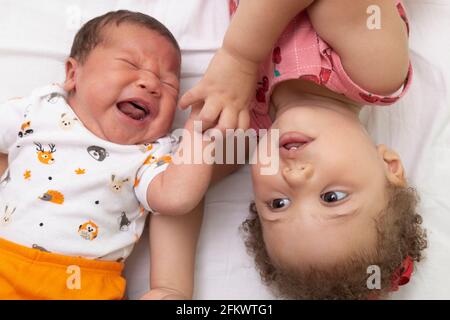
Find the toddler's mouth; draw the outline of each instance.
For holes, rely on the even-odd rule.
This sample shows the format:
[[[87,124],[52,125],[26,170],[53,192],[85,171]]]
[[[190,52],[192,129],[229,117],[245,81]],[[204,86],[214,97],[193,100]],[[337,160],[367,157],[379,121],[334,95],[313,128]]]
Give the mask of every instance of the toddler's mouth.
[[[148,117],[151,113],[150,111],[150,107],[146,102],[139,100],[127,100],[129,101],[124,101],[117,103],[117,108],[124,114],[134,120],[141,121]]]
[[[314,139],[300,132],[294,131],[283,133],[279,140],[279,145],[280,153],[282,157],[292,158],[296,157],[300,150],[304,149],[308,144],[314,140]]]

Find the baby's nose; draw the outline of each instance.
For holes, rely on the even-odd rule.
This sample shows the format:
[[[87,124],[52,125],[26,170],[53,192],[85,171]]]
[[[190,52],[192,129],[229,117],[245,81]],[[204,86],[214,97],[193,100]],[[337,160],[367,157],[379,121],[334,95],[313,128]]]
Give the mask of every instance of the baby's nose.
[[[313,176],[314,172],[314,169],[312,164],[306,163],[302,163],[304,164],[298,164],[290,166],[287,166],[282,170],[283,176],[288,184],[294,186],[296,186],[304,183],[309,180]]]
[[[144,75],[143,73],[137,82],[137,86],[142,89],[146,90],[151,94],[158,97],[160,96],[160,87],[161,85],[159,80],[155,75],[148,72],[144,72],[146,73]]]

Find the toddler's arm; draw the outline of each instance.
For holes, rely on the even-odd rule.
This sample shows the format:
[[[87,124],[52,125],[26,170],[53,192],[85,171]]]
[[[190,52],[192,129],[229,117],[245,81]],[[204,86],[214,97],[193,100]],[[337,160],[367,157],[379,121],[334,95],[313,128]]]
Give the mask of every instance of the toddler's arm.
[[[396,2],[392,0],[341,0],[337,1],[331,0],[321,0],[308,7],[308,16],[315,31],[339,56],[345,71],[356,84],[370,92],[381,95],[390,95],[399,89],[404,83],[409,70],[408,33],[405,22],[399,13]],[[371,16],[368,12],[369,7],[378,7],[380,28],[369,28],[368,23]]]
[[[222,129],[239,127],[244,129],[248,126],[249,120],[247,107],[255,94],[258,66],[269,54],[277,39],[289,22],[301,11],[311,4],[314,0],[241,0],[238,8],[225,35],[222,46],[214,56],[202,80],[193,88],[184,94],[180,100],[180,107],[185,108],[196,103],[205,104],[200,114],[200,119],[206,122],[204,128],[210,127],[216,123],[219,117],[218,127]]]

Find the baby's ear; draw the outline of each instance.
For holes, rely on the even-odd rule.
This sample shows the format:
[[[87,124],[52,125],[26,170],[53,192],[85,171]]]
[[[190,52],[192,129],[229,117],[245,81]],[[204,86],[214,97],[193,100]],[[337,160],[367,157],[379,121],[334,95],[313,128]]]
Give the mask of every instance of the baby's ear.
[[[66,92],[70,92],[74,90],[76,87],[76,77],[78,65],[78,62],[74,59],[70,57],[66,62],[65,64],[66,78],[64,84],[64,89]]]
[[[403,165],[401,161],[400,156],[393,150],[388,148],[386,145],[381,144],[377,145],[377,149],[378,153],[383,161],[384,161],[386,177],[390,183],[396,186],[402,187],[406,187],[406,180]]]

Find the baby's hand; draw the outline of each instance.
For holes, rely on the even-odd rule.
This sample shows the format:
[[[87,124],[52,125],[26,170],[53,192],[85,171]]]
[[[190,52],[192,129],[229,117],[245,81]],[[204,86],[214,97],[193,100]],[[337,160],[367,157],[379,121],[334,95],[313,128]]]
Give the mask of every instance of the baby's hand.
[[[249,114],[248,107],[250,103],[255,95],[258,71],[258,64],[254,62],[232,55],[226,49],[221,48],[215,54],[204,76],[198,84],[183,95],[179,101],[180,108],[184,109],[193,104],[204,104],[198,119],[203,121],[203,130],[216,126],[220,130],[240,128],[247,129],[249,125]]]
[[[141,297],[140,300],[188,300],[188,298],[182,294],[182,293],[175,290],[164,288],[154,288],[156,289],[152,289]]]

